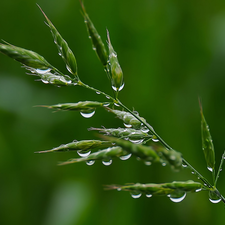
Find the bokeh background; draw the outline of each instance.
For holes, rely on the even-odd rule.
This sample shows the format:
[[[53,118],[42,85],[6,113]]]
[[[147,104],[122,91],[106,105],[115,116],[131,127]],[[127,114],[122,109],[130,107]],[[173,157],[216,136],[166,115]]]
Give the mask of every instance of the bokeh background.
[[[0,224],[5,225],[86,225],[94,224],[103,225],[176,224],[223,224],[225,219],[224,204],[210,204],[207,192],[187,195],[186,199],[180,203],[174,203],[165,197],[132,199],[129,193],[104,190],[103,185],[110,184],[161,182],[170,182],[174,180],[197,180],[189,171],[174,173],[170,168],[157,165],[147,166],[133,158],[126,161],[114,160],[111,166],[107,167],[98,161],[92,166],[88,166],[84,163],[58,167],[57,162],[76,157],[76,153],[34,154],[35,151],[45,150],[73,140],[91,139],[96,138],[93,132],[86,131],[90,127],[115,127],[122,126],[122,122],[100,109],[91,119],[85,119],[75,112],[62,112],[54,113],[50,110],[32,106],[87,100],[105,101],[104,97],[79,87],[58,88],[38,82],[34,82],[35,77],[25,75],[25,70],[16,62],[0,54]],[[205,176],[211,180],[210,173],[206,168],[203,154],[201,149],[200,120],[198,97],[202,99],[205,116],[210,126],[216,151],[216,160],[218,164],[224,150],[225,100],[225,4],[223,0],[206,1],[196,0],[183,1],[177,0],[106,0],[84,0],[87,10],[104,41],[106,40],[106,28],[110,30],[111,40],[119,58],[125,76],[125,86],[119,97],[128,107],[137,110],[174,149],[182,152],[184,157]],[[109,82],[100,63],[91,47],[81,13],[78,0],[9,0],[5,1],[1,0],[0,27],[0,38],[15,45],[36,51],[61,70],[66,72],[65,66],[58,54],[48,28],[44,23],[44,18],[35,3],[39,4],[60,32],[76,55],[80,77],[85,82],[108,93],[112,93]],[[219,190],[225,195],[224,181],[225,176],[222,172],[218,185]]]

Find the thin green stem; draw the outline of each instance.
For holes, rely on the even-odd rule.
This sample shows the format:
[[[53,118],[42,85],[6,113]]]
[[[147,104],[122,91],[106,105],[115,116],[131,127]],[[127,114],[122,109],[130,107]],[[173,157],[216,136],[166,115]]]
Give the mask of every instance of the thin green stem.
[[[222,156],[219,168],[218,169],[218,170],[214,184],[214,186],[216,186],[219,176],[219,175],[222,170],[223,163],[225,158],[225,150],[223,154],[222,155]]]

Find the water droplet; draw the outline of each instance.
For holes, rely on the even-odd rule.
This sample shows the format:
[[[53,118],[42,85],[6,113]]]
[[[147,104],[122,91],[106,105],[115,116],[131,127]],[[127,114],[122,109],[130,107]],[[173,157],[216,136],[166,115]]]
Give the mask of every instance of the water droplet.
[[[139,194],[135,193],[131,193],[132,198],[135,198],[136,199],[141,197],[142,193],[137,193]]]
[[[211,167],[207,167],[207,169],[211,172],[213,172],[213,169]]]
[[[152,194],[146,194],[147,199],[148,198],[152,197]]]
[[[159,141],[155,135],[152,137],[152,141],[154,142],[158,142]]]
[[[221,200],[222,199],[218,197],[215,193],[216,192],[210,191],[209,194],[209,198],[210,202],[214,203],[215,204],[220,202]]]
[[[117,191],[121,191],[122,190],[119,186],[117,189]]]
[[[195,172],[193,171],[190,173],[195,174]]]
[[[91,151],[85,152],[81,150],[78,150],[77,152],[80,157],[86,157],[90,155]]]
[[[91,39],[91,36],[87,37],[90,39]],[[87,23],[87,21],[84,22]]]
[[[113,57],[117,57],[117,54],[114,52],[112,52],[110,56]]]
[[[96,94],[102,94],[98,91],[96,91]]]
[[[71,69],[67,64],[66,67],[67,69],[72,75],[73,73]]]
[[[51,71],[51,68],[46,69],[42,70],[44,69],[36,69],[36,73],[41,74],[45,74]]]
[[[203,189],[200,188],[200,189],[195,190],[195,192],[199,192]]]
[[[121,91],[124,87],[125,83],[123,83],[118,89],[118,91]]]
[[[131,152],[130,154],[123,156],[118,157],[122,160],[126,160],[130,158],[132,156]]]
[[[172,202],[178,203],[182,201],[182,199],[183,201],[186,196],[186,191],[185,193],[178,197],[177,196],[175,197],[171,196],[173,195],[168,195],[168,196]]]
[[[142,132],[147,133],[149,132],[149,129],[145,126],[144,125],[141,129]]]
[[[60,52],[57,54],[60,56],[62,56],[62,53]]]
[[[107,94],[106,97],[107,99],[111,99],[110,98]]]
[[[110,103],[107,103],[103,104],[103,106],[107,107],[111,104]]]
[[[187,168],[187,165],[186,164],[182,164],[182,167]]]
[[[167,165],[164,161],[162,164],[162,166],[166,166]]]
[[[42,79],[41,80],[42,82],[46,84],[50,83],[49,82],[49,81]]]
[[[127,128],[131,128],[132,126],[132,125],[124,123],[124,126]]]
[[[145,161],[145,163],[144,161],[145,165],[150,166],[152,163],[149,161]]]
[[[143,142],[144,139],[136,140],[138,139],[133,139],[129,138],[129,141],[135,144],[139,144]]]
[[[90,161],[86,161],[86,164],[90,166],[94,164],[96,162],[93,160],[88,160]]]
[[[114,105],[118,107],[120,106],[120,105],[114,102]]]
[[[96,47],[91,48],[95,51],[96,49]]]
[[[104,160],[104,161],[101,162],[106,166],[108,166],[112,164],[112,159],[111,159],[107,161]]]
[[[80,112],[81,115],[85,118],[90,118],[95,114],[95,110],[91,112]]]

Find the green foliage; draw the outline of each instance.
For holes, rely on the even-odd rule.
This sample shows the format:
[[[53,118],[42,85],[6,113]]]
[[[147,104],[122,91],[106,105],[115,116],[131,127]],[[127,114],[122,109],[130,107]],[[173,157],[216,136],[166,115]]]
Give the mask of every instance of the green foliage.
[[[97,55],[102,63],[111,82],[115,98],[82,82],[77,74],[77,65],[75,57],[68,45],[45,14],[43,13],[47,21],[60,55],[63,59],[69,72],[74,76],[72,78],[64,74],[54,67],[49,64],[43,57],[36,53],[25,49],[10,45],[0,44],[0,51],[23,64],[30,72],[40,77],[43,82],[59,86],[80,86],[99,93],[106,97],[111,101],[107,102],[87,101],[75,103],[66,103],[48,106],[44,107],[60,110],[72,110],[79,111],[86,118],[93,117],[96,107],[103,107],[123,121],[126,128],[93,128],[89,129],[100,131],[103,135],[102,140],[84,140],[72,142],[47,151],[40,151],[38,153],[76,150],[82,158],[74,158],[59,164],[62,165],[80,162],[87,162],[88,165],[92,165],[96,160],[102,160],[104,165],[110,165],[113,158],[119,158],[125,160],[132,156],[143,161],[147,165],[154,163],[168,164],[177,171],[183,168],[191,170],[202,183],[190,181],[174,181],[170,183],[158,184],[147,184],[117,185],[109,186],[108,189],[113,189],[129,191],[136,199],[142,193],[155,196],[159,195],[168,196],[172,201],[177,202],[183,200],[187,192],[191,192],[208,191],[212,202],[216,203],[222,200],[225,204],[225,200],[216,187],[216,182],[219,176],[219,171],[215,179],[215,155],[211,137],[201,106],[202,142],[203,148],[207,165],[213,173],[213,185],[182,157],[181,153],[176,151],[165,142],[147,122],[144,118],[140,117],[138,113],[133,111],[128,108],[119,100],[118,95],[124,85],[122,70],[117,58],[117,55],[113,48],[107,30],[108,44],[108,54],[97,31],[86,12],[82,2],[80,0],[88,31],[92,41],[93,47],[96,51]],[[224,159],[223,155],[219,169],[220,172]],[[119,106],[119,110],[114,108]]]

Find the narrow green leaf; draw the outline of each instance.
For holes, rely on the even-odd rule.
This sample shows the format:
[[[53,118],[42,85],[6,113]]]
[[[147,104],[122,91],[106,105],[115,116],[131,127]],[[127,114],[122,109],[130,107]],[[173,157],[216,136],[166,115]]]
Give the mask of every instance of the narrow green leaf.
[[[202,148],[205,156],[206,164],[207,162],[207,167],[214,175],[215,163],[215,155],[213,141],[210,132],[209,127],[205,119],[202,108],[201,102],[199,101],[200,106],[201,122],[201,128],[202,144]]]
[[[114,50],[110,40],[110,38],[108,30],[107,31],[108,44],[109,52],[109,59],[110,63],[111,77],[112,86],[113,90],[117,92],[122,90],[124,86],[123,73],[120,65],[118,61],[117,54]]]
[[[108,141],[92,140],[84,140],[80,141],[74,141],[70,143],[64,144],[57,147],[49,150],[35,152],[38,153],[46,153],[50,152],[65,151],[75,151],[73,150],[79,151],[77,150],[84,151],[91,150],[97,148],[103,148],[112,146],[112,143]]]
[[[187,192],[195,192],[200,190],[204,190],[204,186],[200,183],[189,180],[184,182],[179,181],[175,181],[171,183],[167,183],[157,184],[153,183],[145,184],[140,184],[140,183],[128,185],[110,185],[105,187],[108,189],[113,189],[125,191],[128,191],[134,194],[138,193],[155,196],[166,196],[170,197],[178,195],[181,193],[185,194]]]
[[[78,79],[77,70],[77,64],[76,59],[72,51],[69,47],[67,43],[62,37],[50,20],[48,18],[39,5],[38,6],[46,19],[49,27],[51,31],[52,35],[54,39],[55,44],[56,44],[60,55],[64,61],[66,65],[67,70],[72,74],[73,74],[76,79]]]
[[[81,102],[73,103],[65,103],[53,105],[42,105],[39,107],[44,107],[52,109],[62,110],[67,111],[65,110],[80,111],[92,111],[96,109],[98,107],[103,107],[105,103],[105,102],[87,101],[79,101]]]
[[[62,165],[70,164],[80,162],[86,161],[84,162],[99,160],[111,160],[112,158],[119,157],[123,156],[127,154],[127,152],[123,151],[124,150],[120,147],[116,146],[114,147],[110,147],[106,149],[101,150],[97,152],[95,152],[86,157],[71,159],[58,165]]]
[[[99,58],[101,62],[104,66],[107,66],[108,62],[108,55],[105,46],[103,42],[94,25],[90,19],[87,13],[86,12],[83,2],[80,0],[80,2],[82,9],[85,23],[87,27],[87,29],[89,36],[91,39],[93,47],[93,50],[95,50],[97,55]]]

